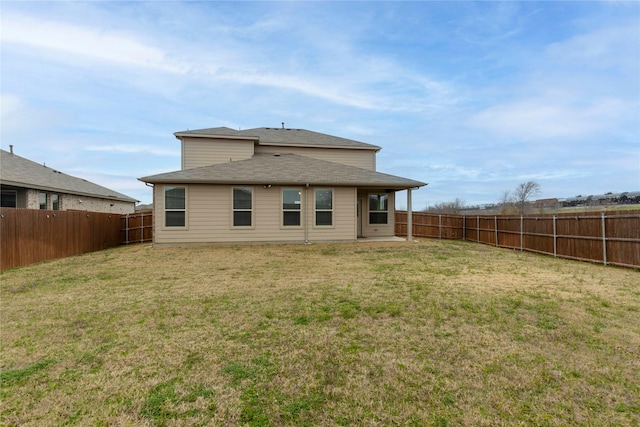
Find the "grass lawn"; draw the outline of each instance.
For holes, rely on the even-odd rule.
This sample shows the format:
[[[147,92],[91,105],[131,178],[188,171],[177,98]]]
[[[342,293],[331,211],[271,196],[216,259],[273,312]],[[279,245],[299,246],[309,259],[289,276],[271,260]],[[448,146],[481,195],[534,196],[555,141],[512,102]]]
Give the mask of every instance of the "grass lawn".
[[[112,425],[161,426],[246,425],[252,426],[309,425],[494,426],[531,425],[638,426],[640,422],[640,273],[632,270],[577,262],[458,241],[425,240],[419,243],[366,243],[331,245],[280,245],[160,249],[138,244],[3,272],[0,277],[1,331],[1,424],[8,426]]]

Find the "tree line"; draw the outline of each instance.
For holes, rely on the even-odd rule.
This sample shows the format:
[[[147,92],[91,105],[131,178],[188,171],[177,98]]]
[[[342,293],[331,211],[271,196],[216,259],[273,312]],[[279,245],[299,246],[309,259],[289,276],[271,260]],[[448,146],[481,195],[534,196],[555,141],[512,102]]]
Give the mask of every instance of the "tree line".
[[[518,184],[514,190],[506,190],[502,192],[498,203],[500,207],[501,214],[524,214],[527,205],[533,197],[538,195],[541,191],[540,185],[534,181],[529,181]],[[453,214],[457,214],[466,208],[464,199],[456,198],[448,202],[442,202],[423,210],[427,212]]]

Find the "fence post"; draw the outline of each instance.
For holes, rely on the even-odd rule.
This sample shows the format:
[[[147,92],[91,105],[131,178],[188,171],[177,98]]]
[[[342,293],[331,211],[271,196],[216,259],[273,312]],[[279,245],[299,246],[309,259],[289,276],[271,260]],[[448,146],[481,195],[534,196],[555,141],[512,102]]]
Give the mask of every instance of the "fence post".
[[[604,265],[607,265],[607,260],[606,239],[606,230],[605,225],[606,221],[606,217],[604,212],[603,211],[601,215],[602,221],[602,234],[603,254],[603,259]]]
[[[553,243],[554,253],[554,257],[557,257],[557,235],[556,220],[557,216],[555,215],[553,215]]]
[[[463,215],[463,236],[462,240],[466,240],[466,217],[467,216]]]
[[[140,243],[143,243],[144,241],[144,213],[141,213],[141,236]]]
[[[438,215],[439,217],[439,239],[442,239],[442,215]]]
[[[129,244],[129,213],[127,213],[125,219],[125,244]]]
[[[497,216],[494,216],[494,220],[495,238],[495,242],[497,248],[499,246],[498,241],[498,231],[497,220]]]
[[[413,222],[412,199],[412,189],[407,189],[407,204],[408,208],[406,213],[407,215],[407,236],[406,241],[413,241]],[[361,214],[362,216],[362,211]]]
[[[520,250],[522,253],[523,249],[523,215],[521,215],[520,218]]]

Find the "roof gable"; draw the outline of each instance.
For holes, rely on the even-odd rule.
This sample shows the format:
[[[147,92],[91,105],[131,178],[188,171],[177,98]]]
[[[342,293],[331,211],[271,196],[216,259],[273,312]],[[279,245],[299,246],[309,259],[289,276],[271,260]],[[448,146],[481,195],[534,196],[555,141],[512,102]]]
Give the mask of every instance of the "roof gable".
[[[172,172],[140,178],[144,182],[155,183],[180,184],[274,185],[350,186],[365,187],[379,187],[393,189],[405,189],[427,185],[422,182],[360,168],[293,154],[256,154],[250,159]]]
[[[220,138],[249,139],[257,141],[259,145],[298,146],[311,147],[360,149],[379,151],[381,147],[354,140],[302,129],[280,128],[270,128],[266,127],[243,130],[235,130],[225,127],[203,129],[177,132],[174,135],[178,138],[185,136],[191,137],[210,138]]]
[[[6,151],[0,150],[1,167],[0,172],[0,182],[4,185],[10,185],[27,188],[101,198],[135,203],[137,200],[115,191],[80,178],[74,177]]]

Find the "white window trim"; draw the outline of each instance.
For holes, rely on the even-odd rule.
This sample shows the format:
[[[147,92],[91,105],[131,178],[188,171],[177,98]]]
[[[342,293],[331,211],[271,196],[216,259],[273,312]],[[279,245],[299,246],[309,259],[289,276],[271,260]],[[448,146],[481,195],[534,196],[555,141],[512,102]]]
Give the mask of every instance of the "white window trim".
[[[161,194],[163,207],[162,214],[162,230],[188,230],[189,226],[188,204],[189,198],[189,190],[187,185],[164,185],[161,190]],[[185,209],[166,209],[166,188],[185,188]],[[166,212],[168,211],[178,212],[183,211],[185,214],[185,226],[166,226]]]
[[[302,229],[304,220],[303,216],[304,196],[304,192],[302,187],[283,187],[280,193],[280,228],[286,230],[291,230]],[[296,210],[290,209],[284,209],[284,194],[285,190],[295,190],[299,191],[300,195],[300,209]],[[298,212],[300,215],[300,224],[296,226],[292,225],[284,225],[284,212]]]
[[[231,186],[230,191],[230,228],[237,230],[250,230],[255,229],[255,214],[256,192],[254,186]],[[237,209],[237,211],[251,211],[251,226],[238,226],[234,225],[234,214],[236,210],[234,207],[234,189],[251,189],[251,209]]]
[[[334,188],[321,187],[313,188],[313,212],[312,227],[320,229],[335,229],[335,195],[336,193]],[[320,210],[316,209],[317,204],[316,201],[317,190],[330,190],[332,193],[332,206],[331,210],[321,209]],[[316,212],[331,212],[332,216],[331,215],[332,221],[331,225],[317,225],[316,220]]]

